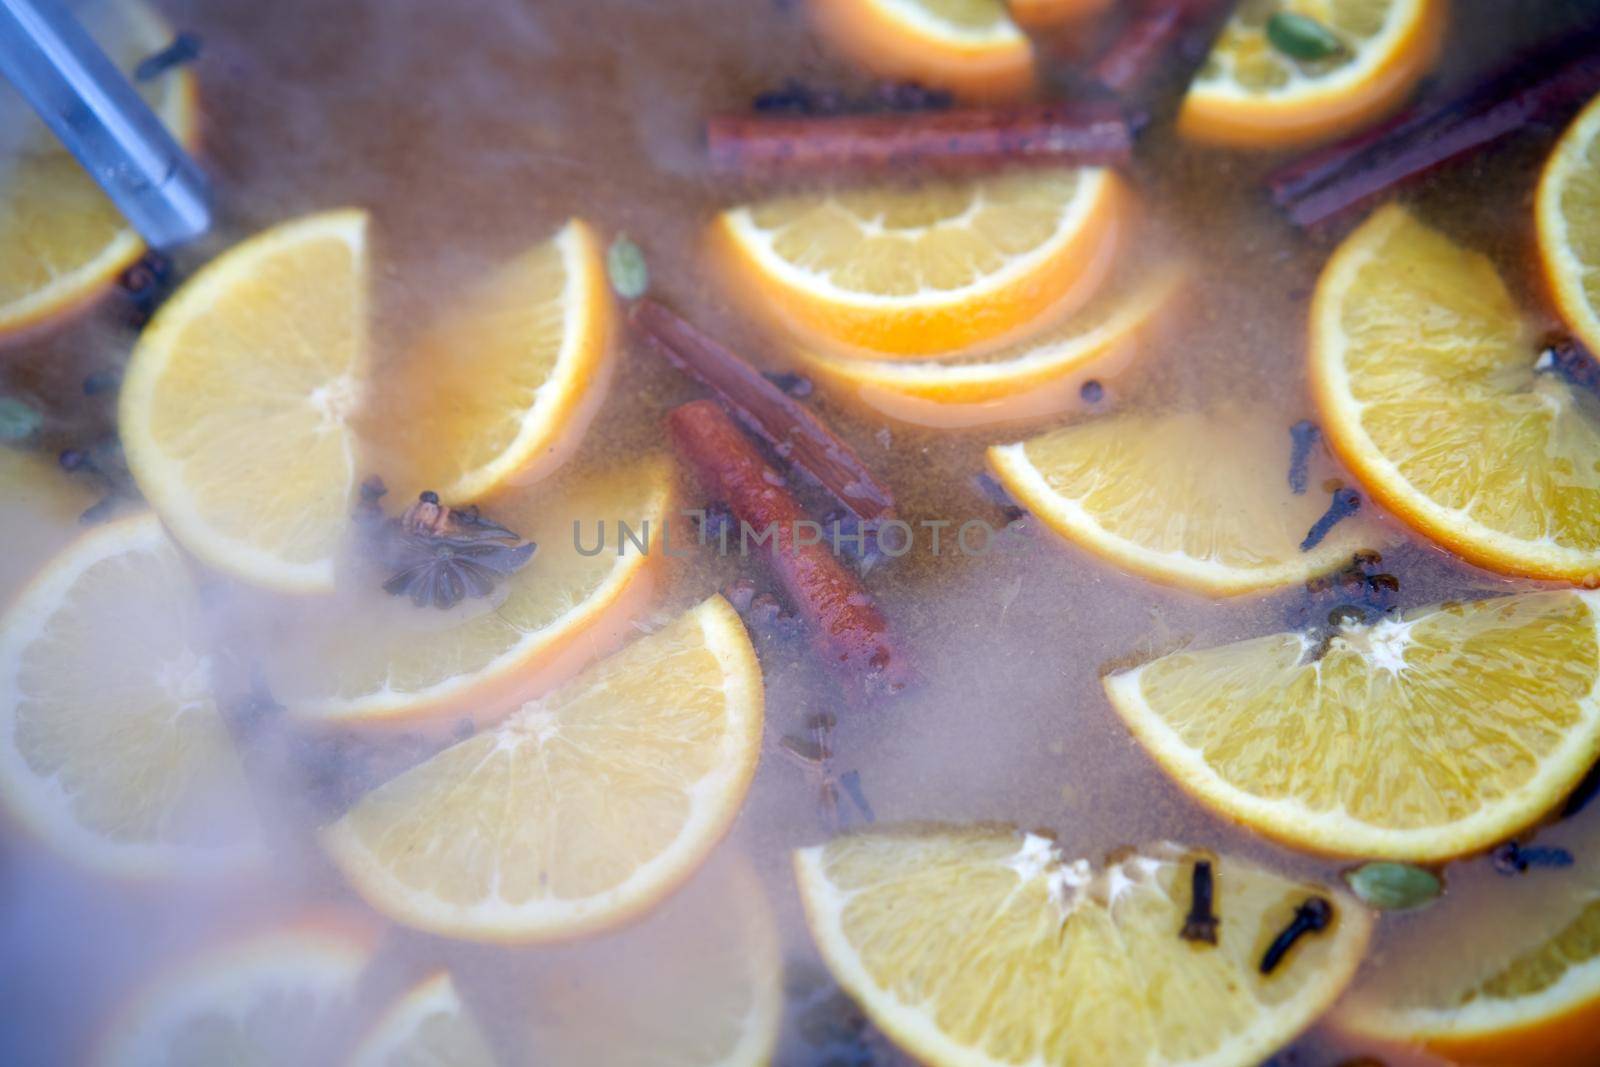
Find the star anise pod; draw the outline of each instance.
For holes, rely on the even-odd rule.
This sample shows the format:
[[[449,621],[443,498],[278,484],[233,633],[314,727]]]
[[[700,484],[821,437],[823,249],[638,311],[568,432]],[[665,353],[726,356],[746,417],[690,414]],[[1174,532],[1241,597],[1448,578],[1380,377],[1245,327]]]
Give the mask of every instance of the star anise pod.
[[[532,557],[538,547],[506,527],[481,515],[476,506],[457,509],[442,504],[435,492],[425,492],[398,518],[383,518],[379,502],[387,490],[374,479],[362,487],[362,504],[356,520],[366,528],[374,562],[391,575],[383,583],[383,589],[392,595],[409,597],[415,605],[449,609],[468,597],[486,597],[500,581],[522,568]]]

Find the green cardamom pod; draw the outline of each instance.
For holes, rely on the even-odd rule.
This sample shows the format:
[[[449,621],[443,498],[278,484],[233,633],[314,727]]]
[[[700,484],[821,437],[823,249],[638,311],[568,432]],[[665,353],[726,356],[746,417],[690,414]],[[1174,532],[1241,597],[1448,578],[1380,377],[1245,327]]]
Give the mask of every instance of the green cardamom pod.
[[[1393,862],[1372,862],[1345,873],[1345,878],[1357,897],[1370,906],[1383,910],[1409,910],[1427,905],[1439,896],[1442,890],[1442,882],[1436,874],[1426,869],[1409,864]]]
[[[1270,43],[1277,51],[1294,59],[1312,61],[1324,59],[1341,53],[1346,49],[1341,39],[1321,23],[1307,16],[1287,11],[1279,11],[1271,16],[1266,25],[1266,34]]]
[[[26,403],[11,397],[0,397],[0,442],[19,442],[32,436],[44,420],[41,413]]]
[[[643,252],[637,244],[625,235],[620,235],[612,243],[607,254],[607,271],[613,289],[624,299],[636,299],[644,294],[649,286],[649,271]]]

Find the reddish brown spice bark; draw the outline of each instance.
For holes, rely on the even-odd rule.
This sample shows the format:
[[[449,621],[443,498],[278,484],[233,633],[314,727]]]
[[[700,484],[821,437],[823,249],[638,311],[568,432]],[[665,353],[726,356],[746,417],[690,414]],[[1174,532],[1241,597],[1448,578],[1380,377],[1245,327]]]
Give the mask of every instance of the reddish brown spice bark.
[[[719,173],[761,177],[834,175],[846,172],[884,172],[914,169],[921,172],[967,172],[1022,162],[1106,165],[1125,163],[1131,156],[1134,133],[1126,116],[1113,101],[1087,103],[1026,105],[1007,108],[975,108],[824,116],[740,115],[714,117],[707,123],[707,145],[712,169]]]
[[[865,523],[893,517],[894,501],[888,489],[875,477],[856,453],[803,405],[777,387],[750,364],[664,306],[647,298],[635,303],[628,314],[633,325],[667,361],[713,389],[745,426],[770,446],[779,457],[803,470]]]
[[[1496,76],[1432,102],[1425,103],[1380,126],[1317,151],[1273,173],[1266,184],[1273,199],[1296,225],[1311,229],[1341,219],[1386,194],[1448,164],[1464,158],[1529,127],[1557,125],[1600,90],[1600,33],[1599,29],[1543,48]]]
[[[717,403],[706,398],[677,407],[668,416],[669,431],[676,447],[693,468],[708,496],[726,503],[736,519],[751,530],[750,543],[770,529],[772,536],[759,546],[770,569],[781,582],[797,612],[808,625],[815,647],[829,667],[855,695],[870,696],[900,690],[910,679],[908,668],[890,635],[888,623],[859,579],[842,564],[827,541],[811,542],[802,524],[811,520],[778,473]]]
[[[1138,96],[1158,82],[1170,80],[1185,86],[1204,59],[1234,5],[1230,0],[1145,0],[1137,6],[1089,72],[1093,82],[1121,96]]]

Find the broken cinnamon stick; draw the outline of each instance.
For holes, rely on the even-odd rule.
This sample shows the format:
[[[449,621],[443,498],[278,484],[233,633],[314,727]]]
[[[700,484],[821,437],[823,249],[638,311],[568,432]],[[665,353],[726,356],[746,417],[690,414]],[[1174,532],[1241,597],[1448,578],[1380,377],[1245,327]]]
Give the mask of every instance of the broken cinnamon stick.
[[[1137,6],[1090,71],[1091,81],[1120,96],[1141,96],[1151,89],[1157,81],[1186,85],[1205,58],[1234,5],[1228,0],[1146,0]]]
[[[890,636],[887,621],[859,579],[845,568],[826,541],[805,536],[816,526],[778,474],[717,403],[705,398],[679,406],[668,417],[669,430],[676,447],[694,469],[709,497],[725,502],[736,518],[749,530],[798,613],[807,624],[821,657],[855,694],[868,696],[900,690],[911,677]]]
[[[1478,81],[1468,89],[1420,105],[1377,128],[1319,150],[1279,170],[1267,179],[1271,196],[1297,226],[1311,229],[1337,220],[1381,196],[1446,165],[1477,152],[1533,124],[1557,124],[1600,91],[1600,29],[1571,37],[1545,48],[1486,81]]]
[[[1104,165],[1125,163],[1132,155],[1133,129],[1122,109],[1110,100],[1084,103],[1027,105],[1008,108],[964,108],[910,112],[831,115],[791,115],[763,114],[719,116],[708,120],[706,135],[711,167],[717,173],[767,177],[890,171],[915,168],[919,171],[966,172],[1021,162]]]
[[[894,517],[894,498],[850,447],[803,405],[780,389],[746,361],[661,304],[642,298],[629,309],[630,323],[671,363],[714,390],[745,426],[770,446],[780,458],[802,469],[862,521],[871,522]]]

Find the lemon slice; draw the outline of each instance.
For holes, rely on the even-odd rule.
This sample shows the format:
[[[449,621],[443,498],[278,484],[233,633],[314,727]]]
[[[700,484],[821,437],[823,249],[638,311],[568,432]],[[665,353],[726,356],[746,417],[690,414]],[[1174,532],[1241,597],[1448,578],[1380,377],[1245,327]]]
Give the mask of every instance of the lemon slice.
[[[1484,868],[1452,871],[1449,895],[1380,935],[1352,990],[1334,1016],[1339,1028],[1373,1040],[1424,1046],[1452,1062],[1478,1065],[1587,1064],[1600,1062],[1600,876],[1595,809],[1540,830],[1537,845],[1567,847],[1577,859],[1572,868],[1539,870],[1510,881]]]
[[[822,955],[839,983],[896,1043],[932,1067],[1108,1064],[1254,1066],[1315,1021],[1343,990],[1360,961],[1371,928],[1367,912],[1341,891],[1289,879],[1242,861],[1164,844],[1116,858],[1097,870],[1086,860],[1066,862],[1052,840],[999,826],[901,828],[840,839],[795,853],[795,865],[809,925]],[[1194,865],[1201,860],[1211,863],[1219,927],[1215,946],[1179,938],[1191,905]],[[1301,938],[1270,974],[1259,973],[1266,949],[1312,896],[1329,902],[1333,914],[1325,930]]]
[[[0,512],[0,543],[6,547],[0,554],[0,608],[7,604],[15,593],[51,555],[63,547],[81,530],[78,519],[96,498],[85,486],[64,474],[59,465],[38,454],[0,445],[0,496],[7,504]]]
[[[365,1036],[347,1062],[347,1067],[428,1067],[433,1064],[454,1067],[494,1067],[498,1062],[485,1035],[461,1000],[449,973],[441,971],[418,983],[397,1000]]]
[[[1591,350],[1600,352],[1600,139],[1600,97],[1596,97],[1570,126],[1552,153],[1542,173],[1536,201],[1539,247],[1545,275],[1563,318]]]
[[[406,481],[437,492],[447,504],[479,499],[509,482],[531,484],[555,470],[573,450],[604,398],[610,372],[614,313],[598,238],[587,223],[573,219],[554,237],[504,266],[449,308],[402,365],[396,395],[399,410],[391,422],[401,436],[398,449],[406,458]]]
[[[1296,496],[1288,484],[1290,448],[1289,420],[1258,411],[1152,416],[1113,415],[1083,422],[1022,442],[989,449],[989,465],[1010,494],[1058,533],[1119,566],[1147,577],[1223,597],[1298,582],[1346,564],[1355,550],[1373,545],[1378,532],[1353,518],[1334,525],[1320,543],[1303,552],[1300,546],[1329,505],[1330,496],[1319,488]]]
[[[318,915],[213,948],[154,978],[129,998],[99,1042],[91,1062],[97,1067],[154,1067],[177,1064],[303,1064],[327,1062],[332,1031],[350,1009],[359,977],[372,958],[376,938],[370,928],[350,917]]]
[[[358,211],[335,211],[286,223],[237,245],[202,269],[163,306],[134,349],[122,386],[118,421],[129,467],[139,486],[178,541],[208,564],[254,584],[289,592],[327,592],[334,587],[334,559],[347,528],[356,472],[355,439],[349,424],[364,391],[366,316],[366,215]]]
[[[548,696],[526,704],[494,728],[453,746],[370,793],[324,833],[324,845],[354,886],[374,907],[397,920],[433,932],[478,940],[525,941],[560,939],[613,926],[651,907],[690,875],[728,828],[748,789],[759,751],[763,702],[761,673],[740,618],[721,597],[713,597],[670,624],[599,663]]]
[[[878,358],[915,357],[951,352],[1003,339],[1051,309],[1064,314],[1088,300],[1107,274],[1123,228],[1125,192],[1114,172],[1101,168],[1023,170],[975,179],[878,186],[789,195],[724,211],[714,227],[729,277],[754,306],[813,339],[858,350]]]
[[[1600,706],[1595,695],[1600,662],[1594,594],[1561,591],[1517,595],[1421,609],[1366,625],[1341,627],[1323,646],[1307,633],[1279,634],[1204,650],[1180,652],[1104,679],[1111,701],[1137,738],[1163,768],[1204,803],[1262,833],[1300,847],[1337,854],[1421,861],[1446,859],[1487,847],[1532,823],[1566,795],[1600,754]]]
[[[1585,582],[1600,580],[1600,432],[1583,402],[1557,374],[1537,372],[1537,340],[1488,259],[1463,249],[1396,206],[1379,211],[1340,246],[1322,273],[1314,298],[1311,329],[1311,378],[1329,442],[1385,507],[1422,532],[1482,566],[1508,573]]]
[[[341,724],[410,721],[433,714],[460,713],[484,717],[503,710],[509,700],[539,692],[619,645],[652,595],[662,555],[661,531],[668,517],[673,477],[670,463],[661,457],[601,475],[581,472],[549,491],[500,499],[492,517],[540,546],[530,563],[506,581],[501,595],[467,602],[447,613],[414,607],[408,600],[386,595],[377,586],[351,594],[335,606],[294,606],[266,656],[266,672],[274,697],[296,716],[310,721]],[[592,553],[599,522],[606,523],[603,551]],[[621,533],[620,522],[647,547],[643,550]]]
[[[1446,16],[1445,0],[1249,0],[1239,5],[1187,93],[1179,117],[1179,131],[1200,140],[1247,147],[1291,145],[1331,137],[1357,128],[1391,110],[1409,94],[1436,58]],[[1269,19],[1281,12],[1309,18],[1339,41],[1341,47],[1329,57],[1298,59],[1276,48],[1268,36]]]
[[[1058,323],[999,351],[972,356],[952,354],[930,361],[890,361],[840,357],[810,349],[801,350],[800,359],[821,376],[879,412],[901,421],[940,428],[962,428],[1042,417],[1076,406],[1083,383],[1092,375],[1112,375],[1133,357],[1146,333],[1174,303],[1186,277],[1181,270],[1167,270],[1094,298],[1090,304]]]
[[[229,872],[260,857],[258,827],[243,773],[213,698],[204,626],[188,566],[151,515],[116,522],[85,535],[49,563],[0,619],[0,799],[23,825],[71,859],[105,873],[134,877]]]
[[[779,936],[761,883],[747,863],[736,857],[716,860],[646,920],[609,936],[549,950],[527,988],[521,1011],[532,1061],[547,1067],[709,1067],[760,1067],[771,1062],[783,1009]]]
[[[819,31],[841,52],[880,77],[917,80],[956,91],[971,98],[996,98],[1023,94],[1033,81],[1033,51],[1029,40],[1012,20],[1003,0],[814,0],[809,8]]]
[[[0,335],[13,334],[85,303],[142,255],[145,246],[109,199],[8,84],[2,109],[7,130],[6,164],[0,179]],[[73,12],[120,69],[130,74],[140,61],[171,43],[173,31],[140,0],[90,0],[73,5]],[[195,78],[185,67],[136,83],[142,96],[180,143],[193,150],[200,138]]]

